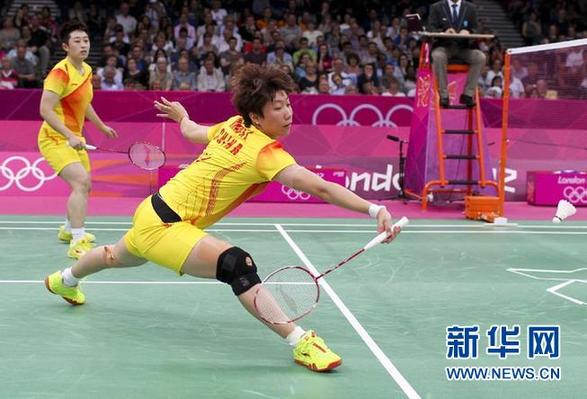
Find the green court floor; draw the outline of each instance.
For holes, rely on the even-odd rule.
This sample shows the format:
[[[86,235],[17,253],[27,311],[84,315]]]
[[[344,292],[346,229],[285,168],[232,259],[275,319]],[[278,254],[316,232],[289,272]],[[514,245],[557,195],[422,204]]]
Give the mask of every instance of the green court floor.
[[[71,263],[65,256],[66,246],[55,239],[59,218],[0,215],[0,398],[481,398],[584,398],[587,384],[584,372],[587,362],[587,223],[568,222],[561,224],[521,222],[517,225],[499,228],[469,221],[414,220],[392,244],[377,246],[326,278],[319,307],[300,324],[318,331],[332,349],[343,357],[343,365],[327,375],[311,372],[293,363],[288,345],[244,312],[228,287],[214,281],[180,277],[152,264],[128,270],[108,270],[83,282],[88,304],[75,308],[47,292],[42,282],[44,276]],[[335,264],[370,240],[376,233],[368,219],[240,219],[226,219],[210,232],[245,249],[254,256],[262,277],[280,266],[301,264],[321,270]],[[446,367],[560,369],[560,380],[448,381]],[[528,326],[560,326],[560,356],[528,358]],[[447,326],[479,326],[478,358],[461,359],[447,358],[449,346]],[[493,326],[520,326],[519,354],[502,359],[485,351],[489,344],[487,331]],[[102,244],[117,241],[129,226],[130,218],[90,218],[87,226]]]

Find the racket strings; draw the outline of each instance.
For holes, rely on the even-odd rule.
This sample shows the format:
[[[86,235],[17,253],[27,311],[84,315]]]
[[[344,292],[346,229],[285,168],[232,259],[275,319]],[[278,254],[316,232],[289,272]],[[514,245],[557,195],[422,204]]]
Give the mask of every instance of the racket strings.
[[[285,268],[268,277],[260,287],[256,297],[256,307],[261,318],[271,323],[278,324],[284,324],[298,319],[311,311],[316,305],[319,293],[317,284],[309,273],[299,268]]]
[[[135,143],[130,148],[128,154],[132,163],[141,168],[148,170],[154,170],[164,165],[165,161],[165,155],[161,149],[156,146],[146,143]]]

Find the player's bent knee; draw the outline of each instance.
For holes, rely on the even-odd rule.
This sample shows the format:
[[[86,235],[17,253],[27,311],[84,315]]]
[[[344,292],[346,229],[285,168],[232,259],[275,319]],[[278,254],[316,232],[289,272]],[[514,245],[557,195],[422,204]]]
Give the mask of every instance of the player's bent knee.
[[[84,191],[88,192],[88,194],[91,190],[92,186],[91,180],[91,177],[88,175],[83,181],[82,186]]]
[[[216,277],[218,280],[231,285],[234,294],[238,296],[244,293],[261,281],[257,273],[257,268],[250,254],[238,247],[231,247],[222,253],[218,259]]]
[[[105,263],[107,267],[116,267],[118,264],[118,259],[115,254],[114,251],[114,246],[110,245],[106,245],[105,247],[104,245],[103,257],[104,263]]]
[[[72,187],[74,191],[85,192],[83,193],[90,192],[91,188],[91,180],[89,176],[85,177],[74,180],[71,184]]]

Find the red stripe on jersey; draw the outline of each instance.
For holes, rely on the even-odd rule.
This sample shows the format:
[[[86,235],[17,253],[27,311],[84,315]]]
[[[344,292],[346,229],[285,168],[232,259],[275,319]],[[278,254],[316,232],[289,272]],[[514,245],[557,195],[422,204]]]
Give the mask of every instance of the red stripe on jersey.
[[[213,178],[211,184],[210,191],[208,197],[208,204],[205,212],[205,216],[211,214],[216,204],[219,188],[223,178],[231,172],[239,170],[245,163],[243,162],[238,164],[234,165],[229,168],[224,168],[217,172]]]

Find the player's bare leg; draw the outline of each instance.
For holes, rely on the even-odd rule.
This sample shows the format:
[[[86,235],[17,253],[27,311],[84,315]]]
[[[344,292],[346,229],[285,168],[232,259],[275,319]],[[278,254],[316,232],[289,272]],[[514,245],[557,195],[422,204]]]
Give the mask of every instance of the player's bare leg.
[[[75,278],[80,279],[108,268],[124,268],[140,266],[147,262],[145,258],[138,257],[130,253],[127,248],[123,237],[114,245],[99,246],[92,249],[76,262],[71,268],[72,273]]]
[[[186,260],[181,270],[182,272],[196,277],[209,278],[213,279],[217,277],[218,260],[222,253],[233,247],[233,245],[209,235],[198,242]],[[269,324],[264,322],[259,318],[255,309],[253,301],[257,287],[254,287],[239,295],[238,299],[246,310],[268,327],[283,338],[286,338],[296,327],[295,323],[290,323],[282,325]]]
[[[305,331],[294,323],[280,324],[274,324],[266,323],[258,317],[254,304],[256,289],[260,286],[254,262],[248,254],[241,249],[211,236],[206,236],[198,242],[189,255],[182,268],[182,272],[193,276],[209,278],[218,278],[222,281],[227,282],[233,280],[231,284],[233,290],[246,310],[268,327],[287,341],[293,348],[293,358],[295,362],[315,371],[326,371],[339,367],[343,360],[337,354],[330,350],[323,340],[313,330]]]
[[[68,302],[74,305],[82,305],[85,301],[85,296],[81,291],[78,284],[80,279],[108,268],[122,268],[139,266],[145,263],[145,259],[135,256],[128,251],[123,239],[114,245],[101,246],[91,249],[79,260],[71,267],[54,273],[45,278],[45,284],[48,290],[53,293],[60,296]]]
[[[88,198],[91,187],[91,180],[90,175],[84,168],[81,163],[76,162],[68,165],[61,171],[60,176],[69,184],[71,191],[67,201],[67,212],[72,228],[83,228],[87,212],[87,208]]]
[[[92,248],[91,240],[87,239],[84,225],[87,212],[87,208],[88,198],[91,187],[91,180],[90,175],[84,168],[81,163],[77,162],[68,165],[61,171],[60,176],[69,184],[71,191],[67,201],[67,213],[71,226],[72,237],[68,252],[68,256],[78,259]]]

